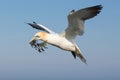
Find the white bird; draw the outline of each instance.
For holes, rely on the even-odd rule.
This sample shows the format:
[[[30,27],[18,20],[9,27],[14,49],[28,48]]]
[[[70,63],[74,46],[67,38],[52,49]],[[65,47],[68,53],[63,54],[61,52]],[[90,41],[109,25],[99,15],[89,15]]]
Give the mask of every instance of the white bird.
[[[67,51],[70,51],[74,57],[75,59],[76,57],[76,56],[80,58],[82,61],[82,62],[86,63],[86,60],[82,54],[81,50],[78,47],[74,41],[74,39],[75,39],[77,35],[83,35],[84,31],[84,24],[85,20],[89,19],[95,16],[100,13],[101,9],[102,9],[102,5],[97,5],[95,6],[89,7],[82,9],[81,9],[77,11],[73,10],[69,13],[68,18],[68,26],[62,33],[58,34],[44,26],[40,24],[35,23],[37,22],[30,23],[26,23],[28,24],[34,28],[41,30],[43,30],[43,32],[39,32],[35,34],[33,38],[31,39],[29,43],[30,43],[30,45],[37,49],[40,52],[45,50],[43,49],[48,47],[46,47],[46,43],[53,45]],[[36,42],[39,40],[41,40],[44,42],[40,43]]]

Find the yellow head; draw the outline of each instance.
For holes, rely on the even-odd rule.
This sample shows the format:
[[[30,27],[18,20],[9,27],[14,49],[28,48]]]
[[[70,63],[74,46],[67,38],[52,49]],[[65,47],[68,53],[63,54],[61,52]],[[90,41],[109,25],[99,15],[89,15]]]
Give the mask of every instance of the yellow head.
[[[45,32],[40,32],[36,33],[32,39],[31,39],[29,43],[32,44],[34,44],[37,40],[41,40],[46,41],[47,33]]]
[[[42,41],[46,40],[47,33],[45,32],[39,32],[37,33],[33,36],[40,40],[44,40]]]

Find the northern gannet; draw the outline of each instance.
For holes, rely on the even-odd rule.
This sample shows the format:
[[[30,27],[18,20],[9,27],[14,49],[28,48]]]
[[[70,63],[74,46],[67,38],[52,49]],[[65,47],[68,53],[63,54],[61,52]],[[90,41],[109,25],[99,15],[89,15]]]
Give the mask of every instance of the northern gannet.
[[[76,56],[80,58],[82,61],[82,62],[86,63],[86,60],[82,54],[81,50],[79,48],[75,42],[74,43],[74,39],[75,39],[77,35],[83,35],[84,31],[84,24],[85,20],[92,18],[98,14],[99,14],[102,8],[102,5],[98,5],[94,6],[81,9],[77,11],[73,10],[69,13],[68,18],[68,26],[62,33],[58,34],[44,26],[40,24],[35,23],[37,22],[30,23],[26,23],[28,24],[34,28],[41,30],[43,31],[41,32],[36,33],[32,39],[31,39],[29,43],[30,43],[30,45],[37,49],[40,52],[45,50],[43,49],[48,47],[46,47],[46,43],[53,45],[67,51],[70,51],[74,57],[75,59],[76,57]],[[36,42],[39,40],[41,40],[44,42],[40,43]]]

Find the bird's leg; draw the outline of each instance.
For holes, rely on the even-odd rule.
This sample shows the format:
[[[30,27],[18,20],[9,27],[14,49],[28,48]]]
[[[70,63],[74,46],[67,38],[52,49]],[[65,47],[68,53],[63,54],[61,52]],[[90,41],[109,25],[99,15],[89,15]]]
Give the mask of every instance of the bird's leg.
[[[42,46],[41,49],[43,51],[45,51]]]
[[[35,46],[39,52],[44,51],[45,51],[44,48],[48,48],[46,46],[46,42],[45,41],[41,43],[37,43]]]
[[[47,49],[49,48],[47,46],[46,48],[47,42],[48,41],[44,41],[44,45],[43,43],[44,46],[43,47]]]
[[[47,41],[44,41],[40,43],[35,42],[37,41],[33,41],[29,43],[31,44],[30,45],[34,48],[40,52],[45,51],[44,49],[46,48],[47,49],[46,45]]]

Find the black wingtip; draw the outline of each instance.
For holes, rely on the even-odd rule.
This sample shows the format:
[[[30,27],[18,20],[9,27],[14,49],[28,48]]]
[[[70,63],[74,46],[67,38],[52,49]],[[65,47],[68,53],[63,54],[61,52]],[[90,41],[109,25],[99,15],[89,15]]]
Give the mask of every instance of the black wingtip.
[[[97,5],[101,8],[103,8],[103,6],[101,5]]]
[[[72,55],[73,55],[74,59],[76,59],[76,55],[75,52],[71,51]]]
[[[33,22],[34,24],[38,24],[34,21]]]
[[[102,5],[100,4],[98,5],[96,5],[96,7],[99,6],[97,7],[102,7]],[[94,6],[94,7],[95,7],[95,6]]]
[[[34,24],[31,23],[25,23],[31,26]]]
[[[41,30],[43,30],[41,28],[37,23],[33,21],[33,23],[25,23],[36,29]]]
[[[95,5],[97,6],[93,6],[100,10],[102,10],[103,6],[101,5]]]
[[[25,22],[23,23],[30,25],[37,24],[34,20],[33,23],[29,23]]]

